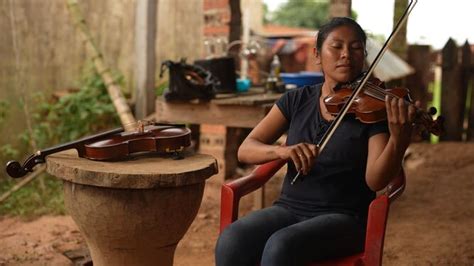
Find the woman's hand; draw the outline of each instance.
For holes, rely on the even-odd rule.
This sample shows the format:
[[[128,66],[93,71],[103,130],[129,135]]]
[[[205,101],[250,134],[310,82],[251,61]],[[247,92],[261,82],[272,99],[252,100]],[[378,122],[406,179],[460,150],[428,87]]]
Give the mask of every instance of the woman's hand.
[[[408,147],[409,143],[410,143],[413,126],[415,120],[416,108],[420,106],[420,102],[418,100],[415,104],[415,106],[411,104],[407,104],[403,98],[394,98],[387,96],[385,101],[387,113],[387,119],[389,127],[390,136],[394,142],[395,146],[404,150]]]
[[[288,160],[292,160],[295,166],[298,171],[302,171],[302,174],[307,175],[313,165],[314,161],[317,157],[318,153],[318,149],[317,145],[306,143],[300,143],[295,145],[289,146],[282,146],[277,149],[277,154],[281,159]]]

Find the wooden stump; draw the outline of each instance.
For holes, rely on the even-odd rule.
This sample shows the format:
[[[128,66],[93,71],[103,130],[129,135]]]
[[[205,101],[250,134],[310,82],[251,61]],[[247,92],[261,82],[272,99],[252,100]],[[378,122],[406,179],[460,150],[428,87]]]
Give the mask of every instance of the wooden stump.
[[[175,248],[193,221],[201,203],[205,180],[217,172],[217,161],[211,156],[198,154],[188,155],[182,160],[174,160],[170,158],[151,157],[119,162],[101,162],[78,158],[74,151],[66,151],[52,155],[47,158],[47,171],[64,180],[64,192],[66,208],[78,225],[89,247],[94,265],[172,265]]]

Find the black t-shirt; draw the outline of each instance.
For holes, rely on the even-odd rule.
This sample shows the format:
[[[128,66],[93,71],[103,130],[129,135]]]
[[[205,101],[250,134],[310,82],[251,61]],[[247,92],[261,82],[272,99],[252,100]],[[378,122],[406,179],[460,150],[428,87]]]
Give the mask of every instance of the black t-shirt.
[[[366,220],[368,206],[375,197],[375,192],[371,191],[365,181],[365,175],[368,151],[368,138],[379,133],[388,133],[387,121],[371,124],[366,124],[359,121],[352,114],[347,114],[344,118],[306,176],[301,175],[293,185],[289,184],[297,172],[293,163],[289,160],[288,171],[285,177],[281,194],[275,204],[288,208],[298,215],[310,217],[324,213],[337,212],[351,214]],[[319,102],[322,84],[293,89],[285,94],[275,103],[289,122],[286,145],[292,145],[303,142],[317,144],[320,140],[331,123],[324,120],[320,113]]]

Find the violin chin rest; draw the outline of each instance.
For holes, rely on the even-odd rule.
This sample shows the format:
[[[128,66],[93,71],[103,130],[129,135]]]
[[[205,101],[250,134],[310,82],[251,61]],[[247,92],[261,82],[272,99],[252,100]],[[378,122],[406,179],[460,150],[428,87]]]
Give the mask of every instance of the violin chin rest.
[[[8,161],[6,165],[6,170],[9,176],[13,178],[19,178],[25,176],[27,172],[21,165],[19,162],[15,161]]]

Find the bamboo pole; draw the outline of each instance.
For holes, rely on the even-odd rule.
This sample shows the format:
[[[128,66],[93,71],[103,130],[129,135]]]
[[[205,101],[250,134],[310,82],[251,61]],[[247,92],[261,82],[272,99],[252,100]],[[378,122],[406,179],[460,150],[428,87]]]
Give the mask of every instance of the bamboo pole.
[[[46,167],[45,165],[41,166],[27,177],[23,179],[12,187],[12,188],[0,196],[0,203],[1,203],[11,196],[12,194],[18,190],[32,181],[43,172],[45,171]]]
[[[136,124],[136,120],[132,113],[130,108],[126,102],[121,89],[112,77],[110,70],[105,63],[98,47],[95,43],[93,39],[84,17],[78,6],[77,0],[66,0],[68,9],[75,25],[79,29],[87,48],[90,52],[92,56],[92,59],[97,71],[105,83],[108,93],[118,114],[125,131],[130,131],[134,130],[134,125]]]

